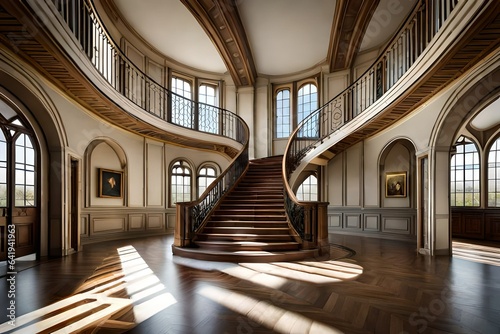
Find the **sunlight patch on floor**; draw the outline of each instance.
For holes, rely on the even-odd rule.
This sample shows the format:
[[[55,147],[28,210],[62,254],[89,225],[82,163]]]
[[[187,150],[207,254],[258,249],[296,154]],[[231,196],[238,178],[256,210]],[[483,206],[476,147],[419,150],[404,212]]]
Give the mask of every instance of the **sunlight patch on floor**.
[[[452,246],[452,253],[454,257],[470,261],[475,262],[497,266],[500,266],[500,248],[494,247],[461,242],[453,241]]]
[[[320,284],[335,283],[341,281],[354,279],[363,273],[363,268],[356,264],[339,261],[303,261],[301,262],[285,262],[263,263],[240,263],[240,266],[254,271],[258,273],[263,273],[271,276],[302,281],[312,283]],[[279,282],[283,285],[283,281],[276,280]]]
[[[336,333],[343,333],[337,329],[322,323],[315,321],[296,312],[290,311],[264,301],[239,293],[218,287],[208,286],[200,290],[201,295],[242,315],[248,317],[249,320],[279,333],[319,333],[323,334]]]
[[[72,296],[52,304],[16,318],[14,326],[7,322],[0,325],[0,332],[10,331],[14,330],[13,333],[36,333],[40,332],[67,333],[87,331],[97,327],[109,328],[118,333],[130,329],[145,320],[177,302],[173,295],[165,291],[165,287],[135,249],[131,246],[127,246],[117,249],[118,255],[104,259],[102,264],[76,291]]]

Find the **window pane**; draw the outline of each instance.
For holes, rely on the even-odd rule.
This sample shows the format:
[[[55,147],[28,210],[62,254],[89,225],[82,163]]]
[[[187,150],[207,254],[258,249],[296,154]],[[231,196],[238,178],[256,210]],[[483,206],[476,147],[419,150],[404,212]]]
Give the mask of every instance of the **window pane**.
[[[480,206],[480,169],[479,154],[476,145],[464,137],[460,137],[455,146],[456,150],[456,154],[451,157],[450,162],[450,206]]]
[[[317,180],[316,176],[312,175],[311,175],[298,187],[296,195],[298,200],[303,201],[317,201]]]
[[[315,85],[311,84],[307,84],[302,86],[298,92],[298,106],[297,119],[299,123],[305,119],[314,111],[318,108],[317,97],[317,89]],[[302,128],[303,129],[299,135],[299,136],[304,137],[314,137],[314,138],[319,136],[319,127],[318,120],[317,116],[308,119],[304,124]]]
[[[291,131],[290,112],[290,91],[287,89],[278,91],[276,98],[276,112],[275,121],[276,119],[275,128],[275,138],[285,138],[289,136]]]
[[[172,94],[172,99],[171,118],[171,122],[185,127],[192,128],[193,124],[193,107],[192,98],[191,83],[187,81],[180,78],[173,77],[171,85],[172,85],[172,91],[176,94]]]
[[[198,177],[198,197],[203,194],[203,193],[207,188],[216,178],[216,172],[215,168],[206,166],[200,169]]]
[[[191,201],[191,171],[189,167],[186,162],[181,160],[174,163],[171,169],[171,177],[170,175],[171,183],[171,187],[170,204],[172,205],[179,201]]]
[[[491,147],[488,153],[488,183],[488,206],[493,207],[500,207],[500,200],[499,202],[500,194],[500,138],[497,138]]]
[[[219,109],[217,108],[216,97],[216,87],[204,84],[199,87],[199,91],[198,100],[200,102],[199,106],[198,115],[198,126],[200,131],[212,133],[218,133],[219,125]]]

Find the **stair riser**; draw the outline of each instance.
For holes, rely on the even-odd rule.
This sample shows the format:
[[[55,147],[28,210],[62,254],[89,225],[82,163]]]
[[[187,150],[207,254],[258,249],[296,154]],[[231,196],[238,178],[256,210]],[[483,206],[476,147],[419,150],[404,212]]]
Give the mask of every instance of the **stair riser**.
[[[280,210],[262,210],[240,209],[235,209],[223,210],[219,209],[217,212],[217,215],[228,216],[235,215],[239,217],[242,216],[256,217],[269,216],[285,216],[285,212],[283,208]]]
[[[283,228],[288,230],[288,223],[285,221],[278,222],[280,221],[273,222],[265,221],[233,221],[230,220],[226,221],[208,221],[205,228],[214,227],[226,227],[249,228]]]
[[[236,220],[244,222],[245,221],[260,221],[264,222],[269,221],[281,221],[285,222],[287,217],[283,216],[276,217],[276,216],[271,217],[267,216],[257,216],[253,215],[243,216],[237,216],[233,215],[223,216],[218,215],[216,216],[212,216],[209,221],[211,222],[215,222],[232,221]]]
[[[212,250],[227,251],[233,252],[240,251],[290,251],[299,250],[299,245],[272,245],[274,244],[256,246],[252,245],[237,245],[215,244],[206,244],[202,242],[198,242],[198,244],[203,246],[203,248]]]
[[[225,236],[219,235],[197,235],[197,241],[221,241],[225,242],[232,241],[242,241],[261,242],[265,242],[269,243],[274,242],[292,242],[295,240],[289,235],[276,236],[272,235],[252,236],[251,237],[247,236],[235,236],[229,235]]]
[[[205,227],[203,234],[219,234],[230,235],[241,234],[264,235],[289,235],[289,231],[288,228],[283,230],[266,228],[253,228],[245,227],[230,229],[226,228],[210,227]]]

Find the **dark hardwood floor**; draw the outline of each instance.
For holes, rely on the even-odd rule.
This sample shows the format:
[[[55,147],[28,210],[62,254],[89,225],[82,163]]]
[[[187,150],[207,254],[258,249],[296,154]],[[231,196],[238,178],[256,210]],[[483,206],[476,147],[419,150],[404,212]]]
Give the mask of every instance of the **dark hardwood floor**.
[[[459,241],[454,246],[454,257],[429,257],[417,254],[412,243],[369,238],[331,235],[331,243],[342,247],[331,247],[331,257],[286,263],[226,263],[192,260],[171,255],[172,236],[162,236],[87,245],[82,252],[61,259],[18,263],[15,288],[16,327],[9,325],[6,315],[0,322],[0,332],[33,333],[37,332],[114,333],[311,333],[500,333],[500,255],[496,248],[486,249]],[[12,298],[8,298],[10,283],[3,267],[4,274],[0,281],[0,308],[6,311]]]

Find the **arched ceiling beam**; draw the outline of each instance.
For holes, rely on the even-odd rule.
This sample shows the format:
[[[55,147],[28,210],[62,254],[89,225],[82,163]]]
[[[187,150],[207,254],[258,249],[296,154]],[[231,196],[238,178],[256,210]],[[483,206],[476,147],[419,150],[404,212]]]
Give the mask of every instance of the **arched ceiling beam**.
[[[376,8],[380,0],[337,0],[334,19],[333,21],[331,37],[327,58],[329,64],[330,72],[351,68],[352,64],[355,59],[362,41],[364,34]]]
[[[252,86],[255,82],[257,74],[253,58],[245,31],[234,0],[180,0],[192,13],[206,32],[218,50],[230,73],[237,87],[238,86]]]

